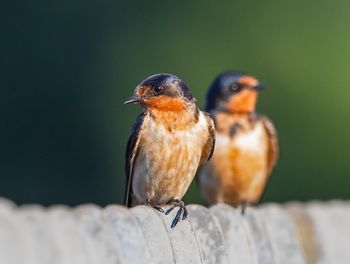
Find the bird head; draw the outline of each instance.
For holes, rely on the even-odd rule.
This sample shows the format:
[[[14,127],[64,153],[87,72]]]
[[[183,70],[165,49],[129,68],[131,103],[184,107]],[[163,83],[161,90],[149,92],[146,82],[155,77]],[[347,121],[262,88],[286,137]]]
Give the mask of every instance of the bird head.
[[[161,74],[156,74],[149,77],[144,80],[135,88],[134,93],[124,104],[136,103],[142,106],[147,109],[163,111],[180,111],[185,109],[188,104],[194,104],[195,100],[187,86],[180,78],[174,75],[167,73],[159,73]]]
[[[250,113],[255,111],[255,108],[257,99],[258,91],[264,89],[264,86],[260,84],[258,80],[253,77],[237,71],[231,71],[229,72],[225,72],[217,76],[209,88],[206,99],[206,111],[210,112],[214,110],[222,110],[235,113]]]

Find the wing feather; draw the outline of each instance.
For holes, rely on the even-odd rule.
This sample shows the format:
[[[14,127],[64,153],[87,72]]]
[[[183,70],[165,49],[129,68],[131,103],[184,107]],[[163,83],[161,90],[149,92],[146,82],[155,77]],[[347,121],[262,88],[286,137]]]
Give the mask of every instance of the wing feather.
[[[268,135],[268,173],[271,174],[273,168],[276,164],[278,160],[279,156],[279,151],[278,136],[275,128],[273,124],[267,117],[263,116],[259,119],[262,121]]]
[[[131,207],[132,201],[132,177],[135,159],[137,155],[138,151],[138,146],[140,141],[140,137],[142,132],[143,122],[146,114],[143,111],[138,117],[132,129],[132,133],[128,140],[125,157],[126,182],[124,198],[124,205],[128,207]]]
[[[212,156],[214,151],[215,145],[215,129],[214,122],[212,117],[209,113],[203,112],[202,112],[205,116],[207,122],[208,128],[208,134],[207,141],[203,148],[201,157],[200,162],[201,165],[207,162]]]

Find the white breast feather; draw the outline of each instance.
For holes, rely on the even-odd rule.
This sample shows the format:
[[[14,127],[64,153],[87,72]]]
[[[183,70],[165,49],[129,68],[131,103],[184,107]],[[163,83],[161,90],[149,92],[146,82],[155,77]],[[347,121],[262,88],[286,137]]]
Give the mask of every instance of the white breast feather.
[[[147,139],[156,149],[159,144],[171,145],[170,142],[182,142],[182,144],[177,145],[175,148],[187,148],[190,152],[192,156],[188,161],[190,165],[187,170],[187,175],[180,175],[184,177],[184,191],[186,191],[193,178],[198,166],[204,144],[206,143],[207,138],[203,136],[203,131],[208,131],[207,122],[203,113],[200,113],[199,117],[199,121],[191,130],[183,131],[175,131],[169,132],[162,126],[157,124],[151,119],[145,120],[149,123],[147,130],[143,132]],[[135,163],[133,181],[133,189],[134,193],[141,201],[146,198],[144,192],[139,187],[144,185],[151,181],[153,176],[162,177],[178,177],[177,172],[182,166],[187,166],[181,158],[182,157],[178,157],[179,161],[178,166],[169,171],[164,175],[150,175],[148,169],[150,163],[149,156],[146,152],[142,151],[138,156]],[[164,149],[166,151],[162,156],[163,159],[169,159],[174,153],[174,147],[169,147]],[[156,162],[162,162],[160,159]]]
[[[198,147],[197,143],[198,144],[205,144],[204,140],[208,140],[207,139],[202,137],[203,131],[203,130],[207,130],[207,122],[205,117],[203,113],[200,113],[199,118],[199,122],[190,130],[180,131],[182,130],[176,131],[176,130],[171,133],[168,132],[163,126],[155,124],[155,122],[151,119],[149,125],[150,123],[150,129],[149,127],[150,132],[149,135],[152,136],[155,141],[155,142],[160,139],[163,139],[165,142],[167,138],[171,138],[174,140],[175,138],[179,138],[184,141],[190,140],[190,143]]]
[[[264,140],[265,130],[262,124],[260,124],[260,123],[256,125],[254,129],[248,132],[238,134],[234,139],[234,143],[236,147],[242,149],[242,150],[259,151],[265,151],[266,145]]]

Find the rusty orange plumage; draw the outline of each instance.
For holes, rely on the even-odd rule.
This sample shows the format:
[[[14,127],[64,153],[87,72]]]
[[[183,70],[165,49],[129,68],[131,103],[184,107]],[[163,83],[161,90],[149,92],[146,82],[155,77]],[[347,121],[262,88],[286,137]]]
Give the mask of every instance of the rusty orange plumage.
[[[270,120],[266,117],[255,112],[255,107],[259,91],[262,87],[256,78],[244,74],[239,72],[226,72],[217,77],[209,89],[207,96],[207,111],[212,113],[215,122],[216,132],[216,144],[213,156],[211,160],[199,170],[198,175],[199,184],[203,195],[209,204],[221,202],[230,204],[234,206],[243,205],[243,209],[247,205],[253,205],[259,202],[273,168],[277,161],[279,150],[276,130]]]
[[[171,227],[176,225],[182,215],[182,219],[186,218],[187,211],[181,199],[186,192],[194,177],[199,165],[205,163],[210,157],[213,151],[215,141],[214,124],[211,117],[197,108],[195,100],[184,82],[174,75],[168,74],[158,74],[146,78],[135,90],[134,95],[127,103],[137,102],[145,109],[135,123],[132,134],[129,139],[126,155],[126,173],[127,177],[124,204],[129,207],[140,204],[149,205],[162,212],[161,207],[169,202],[173,205],[166,214],[179,205],[179,209]]]

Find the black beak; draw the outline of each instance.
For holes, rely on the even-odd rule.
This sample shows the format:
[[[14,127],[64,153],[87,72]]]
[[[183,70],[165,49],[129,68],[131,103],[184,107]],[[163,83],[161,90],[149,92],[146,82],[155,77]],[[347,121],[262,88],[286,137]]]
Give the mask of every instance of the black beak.
[[[137,103],[141,100],[140,99],[138,96],[134,95],[132,96],[126,101],[123,103],[126,104]]]
[[[266,86],[262,84],[258,83],[260,84],[256,84],[258,85],[254,86],[254,89],[259,90],[257,91],[264,90],[266,89]]]

